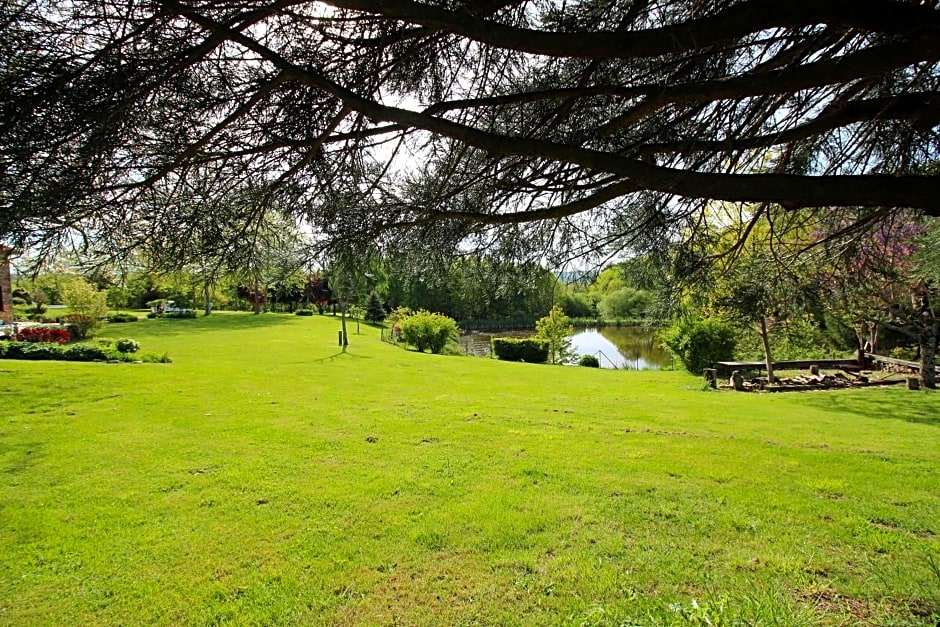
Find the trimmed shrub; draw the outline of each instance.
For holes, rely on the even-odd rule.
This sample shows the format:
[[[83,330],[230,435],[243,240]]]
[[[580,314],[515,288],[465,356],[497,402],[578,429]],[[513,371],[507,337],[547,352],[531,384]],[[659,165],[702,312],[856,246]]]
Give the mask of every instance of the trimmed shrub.
[[[688,372],[700,375],[704,369],[712,367],[719,361],[725,361],[733,359],[736,346],[736,334],[732,327],[720,321],[711,319],[680,320],[668,328],[660,332],[660,339],[669,352],[679,359]]]
[[[150,311],[152,312],[148,312],[146,315],[148,319],[153,319],[159,317],[159,314],[155,313],[157,312]]]
[[[599,368],[600,364],[598,358],[594,355],[587,354],[581,356],[578,363],[579,366],[595,368]]]
[[[108,342],[90,343],[82,343],[65,346],[49,343],[19,342],[0,342],[0,359],[43,360],[57,360],[87,362],[96,361],[118,360],[127,362],[135,359],[149,363],[171,363],[170,357],[165,353],[161,356],[146,354],[133,358],[129,356],[131,351],[123,352],[118,352],[116,345],[122,341],[137,344],[135,340],[119,340],[113,344]]]
[[[0,357],[11,359],[38,360],[59,359],[62,350],[58,344],[27,342],[14,342],[0,343]]]
[[[29,301],[21,297],[13,296],[12,299],[12,305],[17,306],[25,306],[29,305]]]
[[[119,323],[134,322],[138,321],[138,317],[136,315],[127,313],[119,313],[107,316],[107,321],[111,323]]]
[[[295,315],[300,316],[313,316],[314,314],[313,310],[307,309],[299,309],[294,312]]]
[[[180,311],[165,312],[161,317],[168,318],[185,318],[187,319],[196,318],[197,316],[195,312],[191,310],[184,310]]]
[[[548,340],[536,338],[509,338],[493,337],[491,341],[492,352],[499,360],[518,361],[529,363],[544,363],[548,360],[549,344]]]
[[[422,352],[426,349],[430,349],[432,353],[441,354],[448,341],[457,337],[459,333],[459,328],[453,319],[441,314],[421,310],[401,320],[400,324],[401,330],[401,338],[406,342],[413,345]]]

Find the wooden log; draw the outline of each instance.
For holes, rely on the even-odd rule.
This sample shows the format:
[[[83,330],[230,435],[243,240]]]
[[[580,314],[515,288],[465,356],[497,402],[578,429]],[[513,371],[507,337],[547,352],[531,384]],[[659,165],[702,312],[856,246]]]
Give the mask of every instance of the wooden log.
[[[813,364],[812,366],[811,364],[809,370],[811,375],[815,376],[819,375],[820,368],[818,364]]]
[[[906,381],[907,389],[910,390],[920,390],[920,382],[918,378],[914,377],[907,377]]]
[[[743,376],[739,370],[736,370],[731,373],[730,382],[731,385],[735,391],[745,391],[744,382]]]

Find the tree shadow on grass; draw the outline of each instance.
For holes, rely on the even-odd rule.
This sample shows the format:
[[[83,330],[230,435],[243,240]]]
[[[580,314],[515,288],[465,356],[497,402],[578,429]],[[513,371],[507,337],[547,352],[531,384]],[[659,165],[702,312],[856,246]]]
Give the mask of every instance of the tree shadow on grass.
[[[354,353],[339,351],[331,355],[312,360],[310,359],[311,363],[318,363],[322,362],[333,361],[344,356],[352,358],[367,359],[373,359],[370,356],[354,354]]]
[[[209,316],[200,316],[196,318],[159,318],[146,321],[146,331],[151,334],[161,336],[187,335],[244,330],[253,330],[261,328],[268,328],[289,322],[292,318],[284,314],[266,314],[256,315],[245,313],[214,313]]]
[[[853,414],[870,419],[889,419],[940,427],[940,413],[937,392],[910,392],[899,390],[873,390],[850,394],[822,393],[807,399],[807,404],[826,410]]]

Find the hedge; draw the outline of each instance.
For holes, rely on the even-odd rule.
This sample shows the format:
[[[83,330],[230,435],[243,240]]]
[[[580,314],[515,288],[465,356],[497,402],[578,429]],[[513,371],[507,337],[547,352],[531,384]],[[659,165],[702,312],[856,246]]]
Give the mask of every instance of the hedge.
[[[122,352],[117,349],[116,343],[99,344],[85,343],[62,345],[51,343],[46,343],[11,341],[1,341],[0,346],[0,359],[41,360],[77,361],[81,362],[102,361],[127,361],[138,360],[151,363],[171,363],[167,355],[160,356],[148,354],[132,357],[130,351]],[[140,345],[135,340],[123,339],[117,341],[124,348],[136,348]]]
[[[547,361],[548,357],[549,344],[547,340],[534,338],[513,338],[493,337],[491,341],[492,352],[499,360],[514,361],[520,361],[530,363],[543,363]]]

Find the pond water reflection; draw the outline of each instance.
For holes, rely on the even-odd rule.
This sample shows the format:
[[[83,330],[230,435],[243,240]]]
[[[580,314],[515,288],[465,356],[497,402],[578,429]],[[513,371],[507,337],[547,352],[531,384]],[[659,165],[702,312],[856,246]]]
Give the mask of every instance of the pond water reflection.
[[[672,364],[672,358],[660,344],[656,336],[656,329],[648,327],[602,327],[578,329],[572,337],[572,348],[579,356],[589,354],[596,355],[603,368],[658,369]],[[491,337],[525,337],[533,335],[531,331],[490,333],[474,332],[461,336],[460,342],[469,355],[489,356]]]

